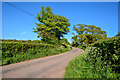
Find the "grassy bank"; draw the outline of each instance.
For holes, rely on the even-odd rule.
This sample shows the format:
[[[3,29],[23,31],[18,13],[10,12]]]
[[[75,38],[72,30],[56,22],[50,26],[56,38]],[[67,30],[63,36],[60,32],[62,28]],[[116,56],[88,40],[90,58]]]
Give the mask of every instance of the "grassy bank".
[[[16,63],[27,60],[34,59],[42,57],[54,55],[66,52],[72,49],[72,47],[67,47],[65,48],[64,46],[60,45],[59,46],[57,45],[46,44],[34,43],[27,43],[11,42],[4,42],[0,43],[2,44],[2,64],[0,65],[5,65],[13,63]]]
[[[65,77],[66,79],[73,78],[97,78],[95,79],[102,78],[116,78],[119,76],[115,73],[112,73],[110,66],[104,66],[104,68],[100,67],[101,65],[98,60],[98,63],[97,61],[94,67],[93,63],[89,62],[90,61],[86,62],[86,59],[87,55],[84,51],[84,53],[77,57],[72,60],[69,64],[66,69]]]
[[[84,50],[85,48],[85,52],[83,53],[79,56],[73,59],[69,64],[66,69],[65,78],[98,78],[96,79],[101,78],[113,78],[120,79],[120,37],[116,37],[118,38],[111,38],[113,39],[99,41],[89,46],[83,47]]]

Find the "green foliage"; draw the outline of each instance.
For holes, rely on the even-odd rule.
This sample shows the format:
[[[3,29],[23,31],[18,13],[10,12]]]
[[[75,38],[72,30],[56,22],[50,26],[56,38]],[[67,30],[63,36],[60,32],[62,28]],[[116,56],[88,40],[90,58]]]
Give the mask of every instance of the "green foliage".
[[[77,34],[76,36],[73,32],[74,36],[74,37],[71,38],[74,40],[73,46],[74,45],[76,45],[76,43],[81,45],[85,44],[89,44],[93,43],[98,40],[101,39],[108,37],[107,36],[106,32],[101,30],[100,27],[97,27],[93,25],[77,24],[79,25],[75,25],[73,28],[73,30],[77,32]]]
[[[88,45],[84,46],[86,47],[85,52],[81,55],[77,57],[71,61],[66,69],[65,79],[66,78],[113,78],[120,79],[120,37],[115,37],[110,39],[100,40],[98,41],[93,44]]]
[[[73,48],[69,47],[65,48],[64,46],[59,46],[48,44],[33,43],[29,43],[13,42],[3,42],[1,43],[2,47],[2,65],[6,65],[8,64],[15,63],[31,59],[35,59],[41,57],[49,56],[62,53],[68,51],[72,49]]]
[[[70,45],[70,44],[66,38],[62,38],[60,41],[61,45],[62,43],[66,44]]]
[[[34,41],[30,41],[33,43],[43,43],[39,40],[32,40]]]
[[[118,74],[114,72],[112,72],[112,70],[110,66],[111,65],[106,65],[106,63],[100,59],[102,59],[102,57],[100,55],[102,54],[102,50],[100,50],[100,48],[93,47],[89,47],[85,50],[87,51],[83,53],[79,56],[72,60],[69,64],[66,69],[65,78],[105,78],[103,79],[108,78],[119,78],[119,74]]]
[[[116,37],[111,39],[110,39],[106,41],[100,41],[93,44],[92,46],[98,47],[103,51],[102,54],[103,59],[105,63],[109,64],[112,69],[115,73],[120,73],[120,69],[119,71],[120,67],[120,37]]]
[[[118,32],[118,34],[114,36],[114,38],[119,36],[120,38],[120,32]]]
[[[69,20],[62,16],[53,14],[52,11],[52,7],[51,9],[48,5],[45,9],[42,5],[42,9],[40,13],[37,13],[38,17],[36,19],[41,23],[36,23],[37,27],[33,29],[35,30],[32,32],[36,32],[38,34],[38,38],[40,37],[44,43],[45,42],[52,44],[58,44],[60,42],[60,38],[63,37],[64,34],[68,34],[66,33],[70,31],[69,30],[68,26],[70,26],[70,23],[68,22]]]
[[[84,45],[78,45],[77,47],[84,50],[90,45],[86,44]]]
[[[10,39],[6,39],[8,40],[2,39],[2,42],[13,42],[26,43],[42,43],[41,40],[32,40],[34,41],[30,40],[20,40],[12,39],[14,40]]]
[[[60,44],[65,47],[65,48],[70,47],[70,44],[66,38],[62,38],[60,41]]]
[[[74,41],[73,41],[71,45],[74,47],[75,47],[79,46],[78,42]]]
[[[117,36],[120,36],[120,32],[118,32]]]

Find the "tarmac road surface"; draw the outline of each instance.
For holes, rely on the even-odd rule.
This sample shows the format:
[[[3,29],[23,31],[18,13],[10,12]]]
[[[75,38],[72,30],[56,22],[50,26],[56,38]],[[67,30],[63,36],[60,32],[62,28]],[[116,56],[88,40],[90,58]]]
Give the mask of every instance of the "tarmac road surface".
[[[42,58],[40,58],[32,60],[25,61],[18,63],[7,65],[2,67],[2,78],[62,78],[64,77],[65,69],[67,66],[70,60],[79,55],[83,52],[84,52],[84,51],[78,48],[74,48],[73,46],[73,49],[71,51],[64,53],[56,55],[46,57]]]

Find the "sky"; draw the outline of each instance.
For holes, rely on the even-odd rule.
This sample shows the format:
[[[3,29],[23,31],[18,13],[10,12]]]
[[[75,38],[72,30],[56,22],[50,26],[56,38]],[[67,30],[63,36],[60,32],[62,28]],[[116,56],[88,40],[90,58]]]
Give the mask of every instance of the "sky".
[[[65,17],[70,20],[69,21],[71,25],[69,26],[70,30],[70,32],[66,35],[64,35],[65,39],[66,37],[71,44],[72,40],[71,38],[73,37],[72,33],[74,32],[73,30],[73,26],[77,24],[81,24],[94,25],[101,28],[103,30],[107,32],[107,36],[110,37],[111,37],[115,36],[118,32],[118,2],[9,2],[12,4],[23,10],[28,12],[34,15],[35,16],[32,16],[24,12],[9,5],[5,3],[2,3],[2,39],[9,39],[26,40],[39,40],[39,38],[37,38],[37,34],[33,32],[33,28],[37,27],[35,23],[35,22],[39,22],[34,18],[37,17],[37,12],[38,14],[41,10],[41,6],[45,6],[44,7],[48,6],[54,9],[52,9],[52,10],[55,15],[60,15]]]

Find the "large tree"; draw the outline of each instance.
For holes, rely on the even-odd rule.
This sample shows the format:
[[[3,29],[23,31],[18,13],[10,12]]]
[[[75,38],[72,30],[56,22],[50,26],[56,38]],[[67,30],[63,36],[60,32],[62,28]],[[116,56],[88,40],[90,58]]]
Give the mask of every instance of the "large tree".
[[[61,38],[61,36],[62,38],[65,33],[66,35],[68,31],[69,33],[69,27],[67,26],[70,26],[69,20],[65,17],[58,15],[53,14],[52,10],[53,9],[48,6],[45,8],[42,6],[42,11],[41,9],[40,13],[37,13],[37,18],[36,19],[40,22],[38,23],[34,23],[38,26],[35,28],[34,27],[34,32],[35,32],[39,35],[36,37],[40,38],[39,37],[43,40],[42,41],[50,42],[48,41],[55,41],[59,42]]]
[[[106,31],[103,31],[99,28],[101,27],[97,27],[93,25],[92,25],[79,24],[75,25],[74,24],[73,30],[76,31],[77,35],[76,36],[74,32],[73,35],[74,33],[74,37],[71,38],[75,41],[72,43],[77,43],[82,45],[85,44],[90,44],[100,39],[108,37],[107,36]]]

